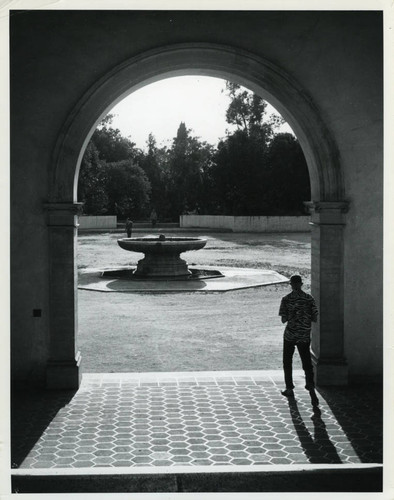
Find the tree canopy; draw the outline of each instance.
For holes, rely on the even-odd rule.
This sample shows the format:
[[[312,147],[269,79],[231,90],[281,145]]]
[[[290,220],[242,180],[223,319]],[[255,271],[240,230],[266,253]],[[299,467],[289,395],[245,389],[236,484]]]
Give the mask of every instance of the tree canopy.
[[[229,215],[255,215],[296,214],[303,213],[303,202],[310,198],[309,177],[305,160],[297,140],[290,134],[282,134],[277,131],[283,123],[283,118],[275,114],[268,115],[267,103],[255,94],[227,81],[226,88],[231,101],[226,114],[227,123],[237,125],[237,131],[227,134],[225,139],[219,142],[214,158],[213,177],[217,203],[217,212]],[[290,197],[289,191],[293,186],[297,186]]]
[[[227,123],[237,128],[233,131],[227,131],[225,137],[215,147],[193,135],[193,131],[181,122],[170,147],[159,147],[153,134],[149,134],[145,150],[138,149],[130,139],[122,136],[119,130],[112,127],[112,115],[107,115],[95,131],[86,149],[82,162],[79,181],[79,199],[84,202],[84,209],[87,214],[115,213],[121,218],[130,217],[136,219],[148,218],[153,208],[161,219],[178,220],[179,215],[186,213],[247,215],[303,214],[303,201],[310,200],[310,183],[305,159],[298,141],[292,134],[280,132],[280,126],[284,123],[283,118],[276,114],[268,113],[266,102],[255,94],[232,82],[227,82],[225,91],[231,100],[225,115]]]
[[[87,147],[81,163],[78,194],[80,200],[84,202],[84,213],[89,214],[102,214],[109,213],[118,215],[123,218],[129,216],[136,218],[143,217],[149,206],[151,189],[150,183],[143,169],[137,163],[139,152],[130,140],[122,136],[119,130],[111,127],[112,115],[107,115],[95,131]]]

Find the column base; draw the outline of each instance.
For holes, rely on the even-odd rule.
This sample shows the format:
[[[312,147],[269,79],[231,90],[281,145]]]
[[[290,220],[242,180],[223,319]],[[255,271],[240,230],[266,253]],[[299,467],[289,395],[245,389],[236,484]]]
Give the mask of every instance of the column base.
[[[348,385],[349,378],[347,362],[343,359],[331,359],[317,358],[312,354],[312,361],[314,368],[316,386],[344,386]]]
[[[80,385],[82,376],[81,369],[80,371],[81,357],[80,352],[77,352],[75,360],[52,360],[48,362],[46,372],[46,385],[47,389],[78,389]]]

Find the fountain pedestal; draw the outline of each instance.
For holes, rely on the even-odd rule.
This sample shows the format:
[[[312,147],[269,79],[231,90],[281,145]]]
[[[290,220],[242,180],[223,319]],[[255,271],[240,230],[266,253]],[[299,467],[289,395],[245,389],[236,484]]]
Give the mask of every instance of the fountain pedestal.
[[[186,261],[180,258],[180,254],[170,254],[166,255],[146,254],[144,258],[138,261],[136,270],[134,271],[134,275],[140,277],[147,277],[151,278],[162,277],[178,277],[191,275],[191,270],[190,272]]]

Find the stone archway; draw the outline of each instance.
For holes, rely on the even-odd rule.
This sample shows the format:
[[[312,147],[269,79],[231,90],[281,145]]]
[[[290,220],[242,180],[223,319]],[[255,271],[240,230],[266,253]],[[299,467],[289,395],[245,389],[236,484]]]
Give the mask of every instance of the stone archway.
[[[80,163],[86,146],[98,122],[115,104],[140,87],[167,77],[198,74],[228,79],[246,86],[274,105],[295,131],[306,157],[311,181],[312,201],[308,204],[312,215],[312,292],[317,300],[321,314],[316,328],[312,347],[318,384],[341,384],[347,382],[347,368],[344,356],[343,299],[343,225],[347,204],[344,200],[344,191],[338,151],[334,140],[310,97],[288,74],[268,61],[245,51],[226,46],[207,44],[184,44],[164,47],[144,53],[112,69],[83,95],[69,116],[59,136],[53,157],[53,169],[50,182],[49,201],[45,207],[49,211],[50,295],[50,359],[47,370],[47,385],[54,388],[78,386],[80,378],[79,367],[80,357],[76,347],[77,317],[77,276],[75,255],[77,223],[79,207],[77,201],[77,183]]]

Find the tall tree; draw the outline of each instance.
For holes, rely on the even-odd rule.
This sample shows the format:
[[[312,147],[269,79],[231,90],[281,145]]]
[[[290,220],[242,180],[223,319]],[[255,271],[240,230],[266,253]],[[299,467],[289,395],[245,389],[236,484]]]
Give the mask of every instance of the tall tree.
[[[263,140],[268,141],[272,138],[276,129],[285,122],[282,117],[274,113],[268,115],[267,110],[267,102],[256,94],[246,89],[235,83],[227,81],[226,86],[227,93],[231,100],[226,113],[226,121],[230,124],[236,125],[238,130],[242,130],[250,136],[255,135],[260,136]]]
[[[268,157],[267,161],[271,172],[271,195],[275,203],[277,214],[290,214],[299,215],[305,213],[303,202],[310,200],[311,194],[309,173],[304,155],[298,141],[292,134],[286,133],[280,133],[275,136],[269,146]]]
[[[267,173],[264,169],[269,142],[273,137],[278,124],[267,117],[267,103],[255,94],[231,82],[226,82],[226,89],[230,98],[230,102],[226,114],[227,123],[237,126],[237,131],[227,133],[227,137],[218,144],[217,152],[215,156],[213,172],[215,190],[218,200],[218,209],[229,215],[260,215],[268,210],[267,187]]]
[[[231,82],[227,82],[226,89],[231,99],[226,115],[227,122],[237,126],[236,132],[227,132],[227,137],[219,143],[215,157],[212,172],[214,189],[217,203],[217,210],[229,215],[266,215],[300,210],[300,199],[309,190],[309,177],[305,178],[305,162],[297,140],[284,137],[276,140],[278,127],[284,122],[283,118],[276,114],[267,115],[267,104],[257,95]],[[294,188],[291,192],[282,189],[285,182],[288,188]]]
[[[179,126],[171,148],[168,153],[168,164],[167,179],[169,187],[169,195],[171,199],[171,205],[170,210],[172,218],[176,218],[183,213],[193,211],[200,211],[202,202],[201,195],[203,191],[204,177],[206,170],[210,168],[212,153],[212,146],[205,142],[201,142],[199,138],[191,136],[191,130],[187,129],[185,123],[181,122]]]
[[[106,189],[109,201],[109,210],[114,213],[123,218],[129,217],[138,219],[148,216],[151,186],[148,179],[142,168],[134,164],[129,160],[122,161],[108,164]]]
[[[223,213],[227,215],[258,215],[263,213],[266,208],[265,191],[265,180],[264,169],[260,167],[264,161],[266,153],[266,144],[249,136],[245,130],[238,130],[219,143],[214,163],[213,172],[219,209]]]
[[[99,152],[93,141],[90,141],[87,147],[81,163],[80,169],[78,189],[78,199],[84,203],[84,213],[94,215],[106,213],[107,210],[108,198],[106,190],[106,162],[100,159]]]
[[[89,214],[116,213],[122,216],[128,212],[128,216],[132,213],[139,213],[135,205],[137,198],[142,202],[141,211],[146,210],[145,196],[149,196],[150,186],[145,186],[146,176],[142,180],[143,172],[137,172],[134,168],[139,152],[130,140],[122,136],[119,130],[112,127],[113,115],[108,114],[100,123],[89,142],[82,160],[79,177],[78,192],[79,199],[84,202],[84,213]],[[114,188],[114,177],[129,185],[123,188],[126,192],[121,196]],[[137,189],[142,189],[141,196],[137,196]],[[129,186],[132,182],[136,183],[135,187]],[[118,163],[120,168],[115,168]]]
[[[166,181],[167,149],[158,147],[156,140],[151,132],[146,143],[147,149],[146,153],[142,151],[138,157],[138,163],[144,171],[151,185],[151,208],[154,208],[161,218],[167,217],[168,208],[167,185]]]
[[[138,154],[138,150],[136,149],[135,144],[129,139],[122,136],[120,130],[112,127],[113,115],[109,114],[100,122],[93,135],[91,141],[94,143],[98,150],[100,159],[104,160],[109,163],[123,160],[132,159]]]

